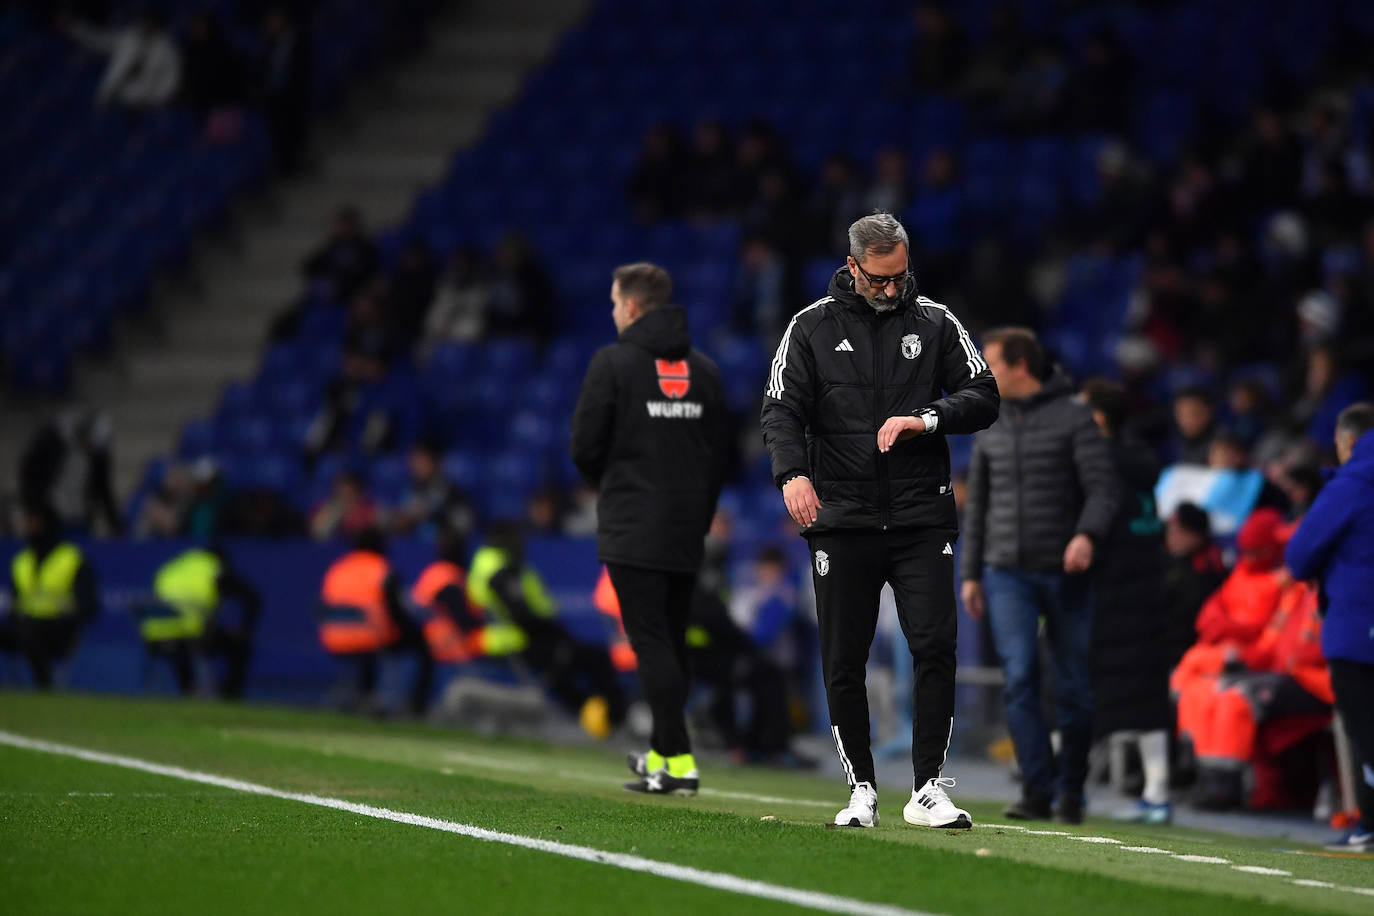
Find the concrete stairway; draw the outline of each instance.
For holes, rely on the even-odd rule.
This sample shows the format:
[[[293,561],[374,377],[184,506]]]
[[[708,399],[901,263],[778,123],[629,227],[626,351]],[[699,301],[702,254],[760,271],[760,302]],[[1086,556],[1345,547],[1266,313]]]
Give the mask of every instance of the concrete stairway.
[[[319,166],[310,177],[279,184],[260,199],[243,205],[229,234],[201,243],[195,261],[195,283],[184,283],[155,297],[155,326],[125,328],[116,359],[81,369],[75,401],[107,408],[113,419],[116,450],[116,491],[122,501],[136,488],[149,458],[172,451],[184,421],[211,413],[223,384],[253,375],[271,319],[302,291],[298,264],[327,231],[333,211],[346,201],[359,207],[370,229],[385,228],[405,218],[416,192],[439,181],[454,151],[476,141],[489,114],[514,100],[526,74],[550,54],[562,32],[584,14],[587,0],[462,0],[452,3],[430,24],[426,49],[354,91],[345,111],[318,130],[314,144]],[[8,410],[0,456],[6,490],[25,428],[55,405],[29,405]]]

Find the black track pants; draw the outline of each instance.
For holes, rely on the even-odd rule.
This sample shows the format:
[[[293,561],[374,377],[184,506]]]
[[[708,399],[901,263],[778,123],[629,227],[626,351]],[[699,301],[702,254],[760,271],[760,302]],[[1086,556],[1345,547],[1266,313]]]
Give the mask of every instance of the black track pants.
[[[652,570],[608,563],[608,571],[620,603],[622,623],[638,659],[639,676],[653,717],[651,749],[667,758],[691,752],[684,711],[688,690],[688,662],[685,636],[696,574]]]
[[[952,732],[955,691],[957,629],[952,544],[956,532],[945,528],[883,532],[861,531],[816,534],[809,537],[816,595],[822,664],[833,736],[850,785],[863,781],[876,785],[870,744],[866,665],[877,622],[880,592],[884,583],[892,584],[900,623],[912,654],[914,666],[913,769],[917,787],[941,773]]]

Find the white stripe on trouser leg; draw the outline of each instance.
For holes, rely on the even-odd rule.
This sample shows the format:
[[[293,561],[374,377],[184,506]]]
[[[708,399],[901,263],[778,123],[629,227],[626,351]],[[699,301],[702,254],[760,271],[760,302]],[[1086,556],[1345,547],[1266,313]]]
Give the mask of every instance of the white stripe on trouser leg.
[[[317,795],[291,792],[250,782],[119,755],[58,744],[0,731],[0,744],[120,767],[255,795],[271,797],[347,812],[352,814],[451,833],[486,842],[493,842],[651,875],[751,897],[779,901],[819,911],[856,916],[931,916],[919,911],[820,892],[799,889],[637,856],[512,834],[452,821]]]
[[[842,741],[840,737],[838,726],[832,726],[832,732],[837,751],[848,782],[851,787],[856,785],[856,779],[852,765],[844,749]]]

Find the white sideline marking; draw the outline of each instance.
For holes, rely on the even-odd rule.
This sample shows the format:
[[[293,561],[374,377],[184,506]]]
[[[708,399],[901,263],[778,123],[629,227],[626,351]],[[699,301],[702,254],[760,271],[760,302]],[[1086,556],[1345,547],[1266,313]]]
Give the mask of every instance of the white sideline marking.
[[[1118,848],[1128,851],[1147,854],[1160,854],[1173,855],[1172,850],[1149,846],[1122,846]]]
[[[1239,865],[1233,865],[1232,869],[1242,872],[1261,875],[1291,877],[1292,873],[1288,871],[1280,869],[1259,866]]]
[[[1200,855],[1176,854],[1172,857],[1181,861],[1202,864],[1227,865],[1231,864],[1230,860],[1219,857]]]
[[[1087,843],[1100,844],[1121,844],[1120,840],[1114,838],[1098,836],[1084,836],[1070,835],[1069,839]]]
[[[773,900],[821,911],[858,916],[932,916],[919,911],[813,891],[809,891],[629,855],[502,832],[421,815],[310,794],[290,792],[263,785],[138,759],[44,741],[0,731],[0,744],[106,764],[255,795],[277,798],[456,834],[488,842],[494,842],[610,866],[753,897]]]

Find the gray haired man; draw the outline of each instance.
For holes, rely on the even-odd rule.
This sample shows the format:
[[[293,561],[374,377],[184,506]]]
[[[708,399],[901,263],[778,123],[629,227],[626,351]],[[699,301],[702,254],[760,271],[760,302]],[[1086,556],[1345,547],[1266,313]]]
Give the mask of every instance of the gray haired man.
[[[792,317],[772,360],[761,420],[775,480],[812,551],[823,669],[834,740],[851,790],[850,801],[835,817],[836,826],[871,827],[878,822],[875,773],[870,746],[866,664],[877,621],[880,590],[886,582],[893,587],[899,618],[915,664],[913,747],[914,788],[903,819],[918,826],[970,828],[972,818],[950,800],[944,788],[954,783],[941,775],[953,727],[956,637],[953,548],[958,532],[945,435],[973,433],[990,425],[999,413],[996,383],[964,327],[947,308],[918,294],[909,264],[907,231],[890,214],[879,212],[856,221],[849,229],[850,255],[831,280],[829,293]]]

